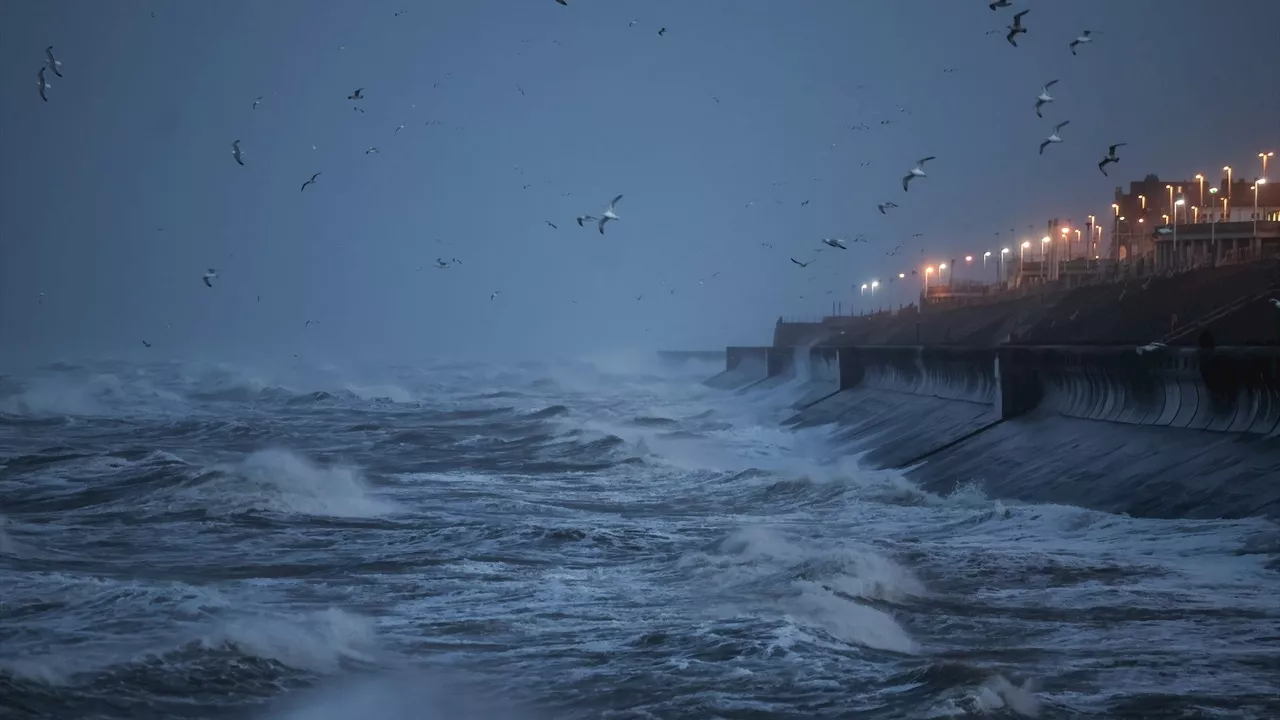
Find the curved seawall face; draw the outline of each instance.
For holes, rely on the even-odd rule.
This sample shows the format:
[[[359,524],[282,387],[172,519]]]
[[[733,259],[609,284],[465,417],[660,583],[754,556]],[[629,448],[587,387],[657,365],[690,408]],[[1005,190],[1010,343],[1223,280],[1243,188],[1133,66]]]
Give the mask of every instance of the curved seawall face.
[[[705,381],[707,385],[721,389],[730,389],[741,388],[759,382],[767,377],[769,348],[763,347],[727,347],[725,353],[725,371]]]
[[[787,423],[799,427],[830,425],[840,453],[861,453],[869,466],[902,468],[925,488],[942,494],[973,482],[995,497],[1068,504],[1142,516],[1173,517],[1280,517],[1280,409],[1280,350],[1268,348],[1220,348],[1208,352],[1172,349],[1139,356],[1134,347],[1002,347],[997,350],[901,347],[838,348],[834,364],[839,371],[839,392],[819,398]],[[811,377],[830,371],[830,361],[808,358]]]
[[[1256,435],[1275,435],[1280,428],[1280,359],[1274,351],[1234,348],[1205,352],[1187,349],[1171,349],[1140,355],[1132,348],[1000,348],[1001,370],[1005,378],[1005,418],[1014,417],[1035,410],[1088,420]]]
[[[849,370],[858,376],[850,379],[849,387],[859,386],[939,398],[987,404],[994,403],[997,391],[994,368],[995,350],[985,349],[907,346],[895,347],[840,348],[840,352],[851,354],[851,358],[841,364],[842,370]]]

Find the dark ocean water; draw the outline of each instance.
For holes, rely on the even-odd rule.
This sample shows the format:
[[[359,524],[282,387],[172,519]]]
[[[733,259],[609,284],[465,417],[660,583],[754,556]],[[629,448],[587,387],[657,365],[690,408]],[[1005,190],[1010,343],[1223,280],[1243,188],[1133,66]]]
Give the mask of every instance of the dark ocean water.
[[[920,490],[895,471],[860,469],[857,457],[874,446],[839,444],[832,428],[782,429],[799,384],[739,396],[699,385],[719,368],[693,365],[675,372],[617,359],[607,363],[490,367],[450,364],[359,373],[324,367],[266,374],[233,367],[164,365],[55,366],[0,382],[0,718],[12,718],[617,718],[1280,718],[1280,542],[1270,521],[1141,520],[1064,505],[1023,505],[984,496],[980,477],[945,498]]]

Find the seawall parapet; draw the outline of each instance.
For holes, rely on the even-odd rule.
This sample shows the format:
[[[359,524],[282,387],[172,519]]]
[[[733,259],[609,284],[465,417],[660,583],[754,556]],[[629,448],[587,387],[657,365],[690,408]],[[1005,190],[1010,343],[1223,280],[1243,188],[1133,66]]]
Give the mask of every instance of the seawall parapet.
[[[1038,410],[1086,420],[1272,436],[1280,427],[1280,351],[1264,348],[1218,348],[1211,350],[1168,348],[1140,355],[1131,347],[1004,347],[997,350],[1002,381],[1002,418],[1007,419]]]

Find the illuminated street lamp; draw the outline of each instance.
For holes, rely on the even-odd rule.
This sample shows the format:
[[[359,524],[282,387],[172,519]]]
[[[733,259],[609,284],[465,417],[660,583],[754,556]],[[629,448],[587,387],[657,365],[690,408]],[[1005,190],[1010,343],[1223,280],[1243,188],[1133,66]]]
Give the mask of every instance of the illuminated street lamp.
[[[1262,152],[1257,155],[1261,158],[1262,164],[1262,178],[1265,179],[1266,177],[1266,170],[1267,162],[1268,158],[1274,155],[1274,152]]]
[[[1162,214],[1163,221],[1165,225],[1168,225],[1170,220],[1170,216],[1167,214]]]
[[[1173,205],[1174,201],[1174,187],[1171,185],[1166,185],[1166,189],[1168,190],[1169,194],[1169,200],[1170,216],[1174,215]]]
[[[867,283],[863,283],[860,288],[860,295],[865,295],[865,291],[866,291],[868,287]]]
[[[1041,238],[1042,248],[1042,263],[1047,261],[1047,252],[1051,238],[1047,235]],[[1044,269],[1042,266],[1041,270],[1043,276]]]
[[[1145,195],[1139,195],[1138,197],[1141,203],[1141,208],[1144,212],[1146,208],[1146,199]]]
[[[1227,204],[1230,205],[1230,201],[1232,197],[1232,185],[1233,169],[1229,166],[1224,166],[1223,169],[1227,174]]]
[[[1173,209],[1173,244],[1172,244],[1175,260],[1181,261],[1179,251],[1180,249],[1178,244],[1177,233],[1177,224],[1176,211],[1178,207],[1185,205],[1185,199],[1180,197],[1174,204]]]
[[[1216,266],[1218,256],[1216,242],[1216,224],[1219,218],[1215,215],[1211,215],[1211,245],[1214,261],[1214,265]],[[1218,188],[1213,188],[1211,187],[1209,191],[1212,197],[1218,192]],[[1225,198],[1223,198],[1224,202],[1224,210],[1225,208]]]
[[[879,285],[878,280],[873,280],[870,285],[872,293],[872,297],[874,298],[875,292]]]
[[[899,274],[898,272],[898,278],[900,279],[904,279],[905,277],[905,273],[900,272]]]
[[[992,252],[986,251],[983,255],[983,266],[985,271],[987,264],[988,259],[992,254]]]
[[[1253,220],[1253,237],[1257,239],[1257,208],[1259,187],[1267,182],[1265,178],[1258,178],[1255,182],[1252,188],[1254,195]]]
[[[1001,252],[999,260],[998,275],[998,281],[1003,283],[1005,281],[1006,255],[1010,254],[1010,249],[1006,247],[1001,249]]]
[[[947,269],[948,265],[945,263],[939,263],[939,282],[942,282],[943,271]],[[953,280],[953,273],[952,278]],[[954,274],[954,269],[953,272]]]
[[[1204,206],[1204,176],[1198,173],[1193,177],[1198,181],[1199,185],[1200,193],[1200,201],[1199,206]]]
[[[1025,250],[1031,247],[1030,241],[1024,241],[1020,246],[1020,273],[1021,271],[1021,265],[1025,259]]]
[[[930,275],[934,272],[934,268],[931,266],[925,268],[924,282],[925,295],[927,299],[927,292],[929,280]]]

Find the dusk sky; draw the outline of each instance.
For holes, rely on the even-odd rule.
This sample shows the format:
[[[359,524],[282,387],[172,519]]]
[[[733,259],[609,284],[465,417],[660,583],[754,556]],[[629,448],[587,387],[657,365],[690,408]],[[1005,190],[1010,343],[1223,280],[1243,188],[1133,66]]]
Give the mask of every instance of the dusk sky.
[[[430,3],[314,0],[175,2],[9,0],[0,8],[0,366],[81,358],[267,358],[292,356],[402,360],[428,356],[563,356],[608,349],[706,349],[767,342],[777,316],[815,316],[857,300],[857,284],[944,259],[1013,244],[1052,217],[1107,216],[1114,188],[1150,173],[1182,180],[1232,164],[1240,177],[1260,174],[1257,153],[1280,145],[1280,98],[1273,76],[1280,1],[1042,0],[990,11],[985,0],[805,1],[735,0],[481,0]],[[604,235],[573,222],[576,215],[598,215],[618,193],[625,195]],[[49,44],[63,65],[42,103],[36,79]],[[1006,43],[1003,29],[1021,8],[1030,8],[1017,49]],[[1038,119],[1032,106],[1042,84],[1058,77],[1053,102]],[[1109,179],[1096,169],[1108,144],[1126,141]],[[911,279],[893,284],[885,301],[909,302],[920,289]],[[818,253],[823,236],[868,238],[868,243]],[[917,159],[937,156],[905,194],[900,181]],[[1067,44],[1084,29],[1102,31],[1073,58]],[[1063,142],[1038,155],[1037,145],[1064,119]],[[211,290],[200,279],[210,266],[220,273]],[[237,138],[245,151],[243,168],[230,155]],[[882,216],[875,206],[889,199],[901,206]],[[462,263],[436,270],[437,256]],[[802,270],[788,258],[818,261]]]

